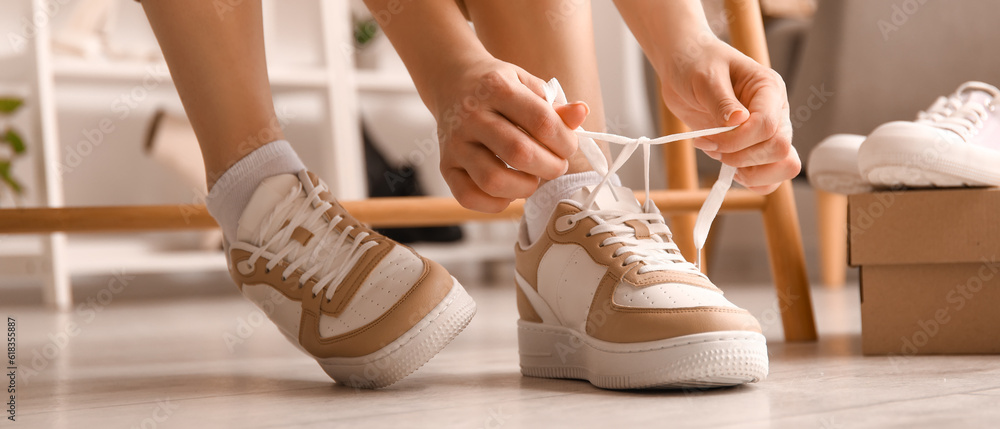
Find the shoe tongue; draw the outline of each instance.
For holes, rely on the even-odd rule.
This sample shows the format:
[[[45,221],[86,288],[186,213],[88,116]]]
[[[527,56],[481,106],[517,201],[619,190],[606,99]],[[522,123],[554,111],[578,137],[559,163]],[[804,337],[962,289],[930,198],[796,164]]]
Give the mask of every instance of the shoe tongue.
[[[643,211],[641,206],[635,197],[633,191],[628,188],[619,186],[608,185],[597,188],[597,192],[592,209],[603,211],[607,210],[614,211],[621,211],[635,213],[642,213]],[[571,199],[583,204],[587,199],[595,190],[596,185],[590,185],[582,188],[573,195]],[[610,189],[614,187],[614,194]]]
[[[293,174],[281,174],[266,179],[257,187],[238,222],[237,240],[243,242],[252,242],[258,234],[263,220],[268,214],[272,213],[279,202],[287,198],[292,188],[300,185],[299,177]]]

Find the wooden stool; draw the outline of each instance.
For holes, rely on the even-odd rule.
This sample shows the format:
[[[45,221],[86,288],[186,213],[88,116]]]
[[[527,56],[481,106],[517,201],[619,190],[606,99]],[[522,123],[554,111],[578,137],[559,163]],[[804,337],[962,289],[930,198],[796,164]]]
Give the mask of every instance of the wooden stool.
[[[811,341],[817,338],[799,223],[790,181],[786,181],[773,193],[764,197],[765,203],[761,209],[765,226],[771,269],[779,300],[786,340],[791,341]],[[725,10],[733,46],[742,52],[765,66],[770,66],[762,19],[758,0],[725,0]],[[664,153],[668,188],[672,190],[691,190],[699,188],[695,151],[691,141],[681,141],[665,146]],[[674,238],[687,260],[695,260],[695,248],[692,234],[697,214],[693,212],[671,216],[671,224]],[[660,102],[662,133],[669,134],[687,131],[687,127]],[[824,277],[827,272],[827,257],[824,257]],[[843,273],[843,263],[838,267]],[[702,255],[702,261],[706,261],[706,255]]]

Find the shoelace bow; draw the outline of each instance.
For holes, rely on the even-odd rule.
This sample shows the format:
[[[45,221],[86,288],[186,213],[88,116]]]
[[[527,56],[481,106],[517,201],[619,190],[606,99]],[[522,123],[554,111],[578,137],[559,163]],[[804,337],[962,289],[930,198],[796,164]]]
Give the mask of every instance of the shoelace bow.
[[[301,267],[305,269],[298,281],[301,288],[310,279],[322,271],[327,273],[317,279],[312,289],[313,297],[317,296],[326,286],[339,284],[365,252],[379,243],[363,240],[370,234],[361,231],[352,241],[348,236],[356,227],[348,226],[338,232],[335,227],[344,218],[338,214],[327,223],[322,217],[333,205],[318,196],[327,188],[321,183],[309,192],[304,199],[300,199],[301,183],[291,189],[289,193],[264,220],[258,233],[257,242],[264,243],[253,252],[247,262],[252,266],[270,249],[275,248],[276,252],[268,255],[270,260],[264,267],[268,272],[288,256],[289,264],[282,273],[283,281]],[[304,247],[291,238],[293,233],[299,225],[315,234]],[[325,296],[330,301],[336,287],[328,287]]]
[[[1000,98],[1000,91],[991,85],[979,82],[967,82],[959,87],[955,93],[947,98],[941,97],[925,112],[921,112],[918,116],[918,122],[922,122],[935,127],[951,131],[957,134],[966,142],[972,139],[984,126],[990,115],[995,109],[995,104]],[[985,102],[974,101],[965,94],[970,91],[981,91],[990,95],[990,99]]]
[[[736,126],[713,128],[670,135],[652,139],[645,137],[634,139],[614,134],[591,132],[578,128],[575,132],[580,138],[580,149],[590,164],[602,177],[602,181],[593,190],[584,202],[582,211],[567,218],[567,222],[574,222],[587,217],[593,218],[599,224],[590,230],[590,234],[613,232],[617,234],[603,241],[602,246],[618,243],[625,244],[615,252],[615,256],[631,252],[623,263],[627,264],[641,260],[647,262],[638,273],[666,270],[682,270],[700,274],[701,253],[712,224],[731,185],[737,168],[723,164],[718,178],[700,210],[694,228],[694,239],[698,255],[694,265],[685,260],[672,240],[663,240],[661,234],[669,237],[670,232],[663,219],[662,215],[650,198],[650,182],[649,167],[651,146],[719,134],[736,128]],[[645,184],[644,182],[645,199],[642,205],[643,213],[609,210],[593,210],[600,187],[607,187],[616,199],[620,199],[611,183],[611,179],[641,145],[643,151]],[[546,99],[551,104],[555,102],[566,104],[566,96],[557,80],[553,78],[545,86]],[[622,151],[610,166],[594,139],[625,146]],[[631,219],[646,223],[650,231],[650,239],[640,239],[635,236],[635,230],[624,223]]]

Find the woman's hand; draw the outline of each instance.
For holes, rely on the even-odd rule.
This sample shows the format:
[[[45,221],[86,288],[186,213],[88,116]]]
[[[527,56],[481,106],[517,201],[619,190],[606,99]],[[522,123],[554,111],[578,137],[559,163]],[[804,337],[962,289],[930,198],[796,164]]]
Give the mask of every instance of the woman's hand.
[[[670,65],[658,68],[662,85],[662,95],[667,106],[677,117],[694,129],[739,125],[736,129],[726,133],[695,140],[694,145],[715,159],[738,168],[736,180],[756,193],[765,194],[775,191],[782,181],[795,177],[800,172],[801,162],[792,143],[792,129],[785,85],[778,73],[759,64],[722,41],[715,40],[703,46],[697,57],[672,56]]]
[[[583,103],[572,103],[554,108],[545,100],[542,80],[509,63],[490,58],[460,67],[452,67],[453,73],[442,76],[425,96],[437,121],[441,156],[441,172],[457,200],[466,208],[486,212],[500,212],[515,199],[528,197],[538,188],[541,179],[552,180],[564,174],[568,167],[567,159],[576,152],[578,139],[572,131],[582,124],[590,109]]]

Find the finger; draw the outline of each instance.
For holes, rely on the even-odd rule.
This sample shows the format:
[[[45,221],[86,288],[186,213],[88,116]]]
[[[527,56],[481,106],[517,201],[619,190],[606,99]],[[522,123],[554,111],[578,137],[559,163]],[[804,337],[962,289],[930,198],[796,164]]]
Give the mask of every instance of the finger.
[[[581,101],[555,107],[556,113],[560,116],[563,121],[569,128],[574,130],[583,124],[590,112],[589,106]]]
[[[476,185],[487,194],[494,197],[507,199],[526,198],[533,194],[538,187],[539,181],[537,177],[526,173],[508,168],[495,154],[481,144],[475,143],[467,145],[457,153],[461,158],[466,171]]]
[[[706,86],[707,94],[707,98],[700,100],[704,106],[712,109],[714,105],[714,112],[718,126],[732,126],[741,124],[748,120],[750,113],[737,98],[734,92],[732,82],[728,79],[715,76],[710,76]]]
[[[483,116],[482,120],[474,123],[472,132],[476,139],[510,166],[523,172],[549,180],[553,180],[565,173],[568,168],[568,163],[565,159],[558,156],[530,137],[504,117],[494,113],[490,113]]]
[[[572,129],[566,125],[550,104],[544,99],[544,95],[540,95],[527,85],[516,85],[506,88],[498,88],[494,105],[496,112],[502,115],[552,152],[562,158],[567,159],[577,151],[578,141]],[[538,78],[526,78],[519,75],[523,82],[536,82],[531,86],[538,86]]]
[[[739,168],[735,176],[735,180],[739,183],[749,188],[760,187],[767,187],[795,177],[801,171],[801,162],[793,147],[788,157],[780,161],[764,165]]]
[[[488,213],[498,213],[505,209],[510,203],[512,199],[499,198],[491,196],[487,194],[477,186],[465,170],[458,168],[451,168],[443,171],[443,175],[457,201],[464,207],[468,209]]]
[[[750,113],[749,118],[737,128],[731,131],[714,136],[708,138],[718,145],[717,151],[725,153],[737,152],[755,144],[772,138],[788,120],[788,108],[785,96],[778,86],[771,84],[763,86],[753,94],[748,106]]]
[[[716,151],[718,148],[718,144],[711,140],[710,136],[708,137],[699,137],[692,140],[694,148],[701,149],[704,151]],[[702,127],[695,126],[694,125],[695,129],[702,128],[707,128],[711,127],[710,125]]]
[[[772,185],[767,186],[751,187],[746,188],[752,191],[760,195],[767,195],[772,193],[780,187],[781,183],[777,183]]]
[[[764,142],[749,147],[740,151],[732,153],[725,153],[715,152],[709,156],[728,165],[740,168],[763,165],[778,162],[786,158],[791,152],[791,146],[789,141],[780,134],[779,135]]]
[[[532,92],[544,100],[546,98],[544,87],[546,83],[545,81],[520,68],[516,68],[516,73],[520,82]]]

